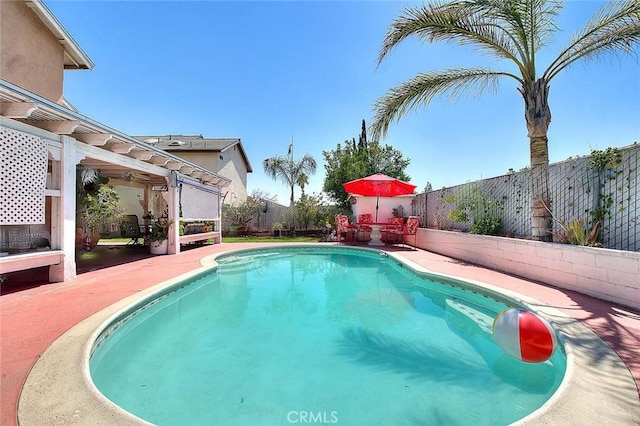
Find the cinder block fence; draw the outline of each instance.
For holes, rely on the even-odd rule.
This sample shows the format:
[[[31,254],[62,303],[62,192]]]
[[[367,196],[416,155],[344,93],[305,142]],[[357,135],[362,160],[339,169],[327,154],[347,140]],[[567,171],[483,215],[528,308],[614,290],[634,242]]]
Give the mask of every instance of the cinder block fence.
[[[479,235],[457,232],[420,228],[417,235],[417,246],[429,251],[555,286],[575,291],[636,309],[640,309],[640,252],[632,252],[619,250],[540,242],[520,239]]]

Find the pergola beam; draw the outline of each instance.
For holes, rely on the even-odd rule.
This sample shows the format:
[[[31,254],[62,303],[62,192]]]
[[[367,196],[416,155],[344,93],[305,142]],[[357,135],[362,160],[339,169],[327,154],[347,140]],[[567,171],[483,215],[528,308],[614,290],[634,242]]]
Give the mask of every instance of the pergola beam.
[[[128,154],[131,156],[139,160],[146,161],[150,160],[155,154],[151,151],[144,150],[140,149],[134,149]]]
[[[194,168],[186,165],[183,165],[179,170],[181,174],[189,175],[195,170]]]
[[[29,124],[35,127],[39,127],[53,133],[60,135],[71,135],[80,125],[79,121],[75,120],[27,120],[27,124]]]
[[[0,111],[2,115],[8,118],[17,119],[25,119],[29,118],[32,113],[38,109],[38,105],[34,102],[0,102]]]
[[[74,135],[76,139],[86,143],[93,146],[103,146],[109,141],[114,138],[112,134],[100,133],[94,134],[80,134]]]
[[[166,167],[171,170],[176,171],[180,170],[183,165],[183,163],[176,161],[171,160],[166,163]]]
[[[162,166],[166,165],[170,160],[170,159],[166,157],[161,155],[156,154],[151,157],[150,162],[155,165]]]
[[[104,147],[108,150],[115,153],[120,154],[127,154],[131,152],[135,146],[134,144],[130,143],[109,143]]]
[[[77,146],[77,152],[89,159],[98,159],[104,162],[122,166],[126,168],[164,177],[169,176],[170,171],[162,167],[157,166],[122,155],[100,148],[80,143]]]

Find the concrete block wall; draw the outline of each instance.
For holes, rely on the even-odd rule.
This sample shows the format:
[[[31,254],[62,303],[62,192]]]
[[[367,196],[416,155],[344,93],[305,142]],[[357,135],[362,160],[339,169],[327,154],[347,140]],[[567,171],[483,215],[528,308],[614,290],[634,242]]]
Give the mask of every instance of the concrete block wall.
[[[578,292],[640,310],[640,252],[635,252],[552,243],[546,243],[517,239],[420,228],[417,235],[417,246],[426,250],[541,282]]]

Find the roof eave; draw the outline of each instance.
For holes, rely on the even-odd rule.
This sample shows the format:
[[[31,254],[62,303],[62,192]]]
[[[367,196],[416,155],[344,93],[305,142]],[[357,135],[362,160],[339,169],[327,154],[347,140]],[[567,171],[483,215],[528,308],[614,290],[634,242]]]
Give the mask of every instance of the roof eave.
[[[28,91],[7,81],[0,79],[0,93],[12,93],[18,95],[24,104],[32,104],[33,110],[44,110],[56,115],[61,122],[64,120],[75,123],[76,127],[80,125],[98,133],[108,135],[109,138],[120,143],[128,144],[138,149],[149,152],[150,154],[163,156],[176,164],[177,170],[183,166],[189,167],[192,171],[199,172],[204,175],[208,176],[210,181],[215,179],[217,186],[224,187],[230,185],[231,179],[225,177],[192,162],[145,143],[135,138],[83,115],[64,106],[60,105]],[[34,113],[31,110],[27,115]],[[69,136],[74,137],[73,133]],[[29,102],[25,102],[28,98]]]
[[[92,69],[95,65],[88,55],[86,54],[80,46],[66,30],[44,3],[40,0],[24,0],[26,5],[34,12],[58,40],[64,49],[65,55],[64,70]]]

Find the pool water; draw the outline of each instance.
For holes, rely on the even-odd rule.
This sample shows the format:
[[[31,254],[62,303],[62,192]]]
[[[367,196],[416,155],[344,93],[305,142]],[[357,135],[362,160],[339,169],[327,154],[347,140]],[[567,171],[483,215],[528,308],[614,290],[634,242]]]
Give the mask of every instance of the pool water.
[[[494,342],[491,332],[493,318],[508,306],[490,298],[418,276],[394,260],[374,251],[337,248],[298,248],[254,250],[217,258],[220,266],[189,281],[186,285],[140,310],[105,333],[90,360],[91,377],[99,390],[110,400],[139,417],[159,425],[278,425],[296,423],[359,425],[472,424],[500,425],[512,423],[539,408],[558,389],[567,363],[561,346],[546,363],[530,364],[511,359]]]

